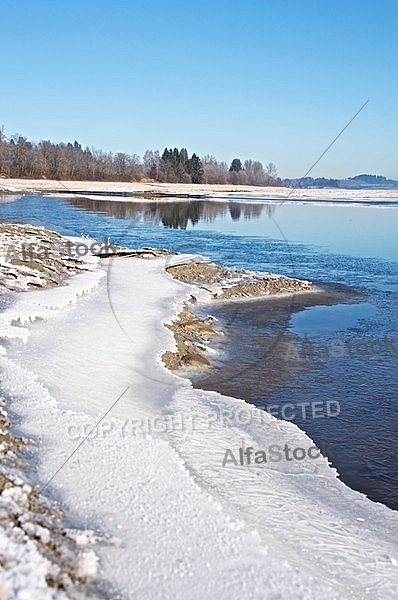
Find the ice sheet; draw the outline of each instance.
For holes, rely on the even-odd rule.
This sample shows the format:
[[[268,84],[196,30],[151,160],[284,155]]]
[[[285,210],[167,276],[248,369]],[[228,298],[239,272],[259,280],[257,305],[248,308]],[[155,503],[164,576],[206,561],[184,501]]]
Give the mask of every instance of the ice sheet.
[[[101,573],[109,586],[109,597],[180,599],[303,598],[396,598],[398,587],[398,514],[345,487],[323,458],[250,465],[222,465],[226,449],[248,448],[265,449],[274,444],[310,448],[313,442],[292,423],[283,422],[247,405],[243,401],[193,389],[190,382],[167,371],[160,362],[163,350],[175,348],[172,334],[162,324],[176,314],[184,299],[192,293],[192,287],[172,279],[164,272],[167,256],[150,260],[121,259],[101,264],[94,282],[93,273],[76,275],[67,287],[20,295],[14,305],[3,312],[1,326],[8,339],[6,353],[0,358],[3,374],[3,385],[12,401],[12,408],[23,417],[23,431],[41,441],[37,477],[47,490],[72,520],[105,531],[116,540],[100,549]],[[112,405],[112,409],[88,439],[83,439]]]

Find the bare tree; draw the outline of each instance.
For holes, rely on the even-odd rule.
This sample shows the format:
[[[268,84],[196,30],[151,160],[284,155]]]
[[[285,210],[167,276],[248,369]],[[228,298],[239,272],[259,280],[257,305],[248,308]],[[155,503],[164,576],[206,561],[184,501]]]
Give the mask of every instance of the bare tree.
[[[7,171],[6,165],[7,149],[7,143],[5,133],[4,126],[0,126],[0,175],[7,175],[6,171]]]
[[[246,160],[244,164],[244,168],[247,176],[247,181],[249,185],[258,186],[262,186],[267,184],[267,176],[265,172],[262,164],[260,161]]]
[[[270,185],[281,185],[279,184],[278,183],[278,173],[275,164],[271,162],[270,161],[266,167],[266,173],[268,177],[268,181],[267,184]]]
[[[151,179],[158,180],[159,178],[160,162],[161,160],[160,155],[158,150],[155,151],[147,150],[144,155],[143,160],[143,171],[145,176]]]
[[[209,184],[226,184],[228,181],[228,167],[226,163],[217,161],[214,156],[210,155],[206,155],[202,160],[203,169],[204,173],[203,178],[203,182]]]

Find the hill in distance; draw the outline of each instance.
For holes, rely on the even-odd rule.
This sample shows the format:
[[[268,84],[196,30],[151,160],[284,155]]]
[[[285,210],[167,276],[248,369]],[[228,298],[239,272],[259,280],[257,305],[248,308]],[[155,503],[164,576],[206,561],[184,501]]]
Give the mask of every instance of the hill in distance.
[[[361,174],[345,179],[316,178],[308,177],[300,179],[284,179],[282,183],[287,187],[304,188],[331,188],[354,189],[398,189],[398,180],[388,179],[386,177],[379,175]]]

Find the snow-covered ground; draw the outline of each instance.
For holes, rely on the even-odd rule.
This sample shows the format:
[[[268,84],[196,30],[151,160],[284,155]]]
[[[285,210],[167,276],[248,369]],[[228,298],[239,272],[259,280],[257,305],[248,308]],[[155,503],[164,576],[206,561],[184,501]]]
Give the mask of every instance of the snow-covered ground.
[[[73,523],[105,533],[106,542],[96,548],[100,563],[100,572],[108,598],[173,599],[267,599],[398,598],[398,514],[345,487],[323,457],[272,461],[269,446],[309,449],[314,443],[292,423],[281,421],[237,399],[193,389],[189,381],[170,373],[161,363],[162,352],[175,349],[172,334],[162,323],[172,320],[191,293],[200,296],[196,288],[172,279],[163,269],[170,259],[162,256],[147,260],[127,258],[97,264],[93,258],[92,271],[73,276],[64,287],[21,293],[1,315],[0,335],[5,341],[1,359],[2,383],[12,400],[11,409],[20,416],[22,433],[39,440],[36,478]],[[268,463],[235,465],[228,450],[238,457],[240,448],[256,451],[265,450]],[[30,581],[36,572],[25,565],[23,585],[28,598]],[[13,551],[3,544],[2,553]]]
[[[398,189],[392,190],[363,189],[355,190],[334,188],[314,189],[296,189],[281,187],[269,187],[198,184],[182,184],[134,182],[130,183],[118,182],[61,181],[43,180],[5,179],[0,181],[0,192],[15,193],[41,193],[54,195],[59,191],[63,196],[69,192],[72,197],[83,193],[85,198],[91,198],[95,200],[141,202],[140,194],[159,194],[172,195],[168,197],[158,197],[156,201],[165,202],[173,201],[173,195],[181,195],[194,198],[198,196],[205,196],[219,201],[239,199],[262,200],[275,200],[279,202],[326,202],[342,204],[346,202],[352,205],[353,202],[362,204],[383,203],[396,203],[398,199]],[[138,194],[137,197],[104,196],[107,192],[111,194],[119,193]]]

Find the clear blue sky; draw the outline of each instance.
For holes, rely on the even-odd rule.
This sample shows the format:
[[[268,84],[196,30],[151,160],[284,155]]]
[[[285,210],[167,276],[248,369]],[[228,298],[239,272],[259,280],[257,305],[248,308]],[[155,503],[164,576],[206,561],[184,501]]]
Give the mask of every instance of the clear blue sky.
[[[9,135],[19,132],[33,140],[73,141],[109,151],[143,154],[146,149],[187,146],[189,153],[211,154],[229,163],[235,156],[275,162],[282,177],[301,177],[367,99],[369,103],[310,175],[344,177],[364,172],[381,174],[398,179],[398,2],[394,0],[373,1],[363,0],[256,0],[146,1],[18,0],[1,4],[1,64],[0,120]]]

